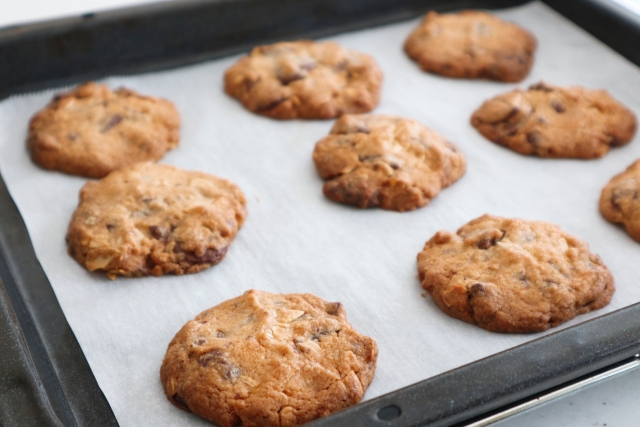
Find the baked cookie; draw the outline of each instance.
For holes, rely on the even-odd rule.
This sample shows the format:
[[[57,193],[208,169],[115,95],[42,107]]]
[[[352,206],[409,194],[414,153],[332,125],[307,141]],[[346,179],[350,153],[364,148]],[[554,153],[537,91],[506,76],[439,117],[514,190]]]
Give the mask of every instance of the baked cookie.
[[[377,359],[377,346],[373,339],[357,333],[347,321],[344,307],[339,303],[330,303],[310,294],[274,294],[251,290],[242,295],[205,311],[183,326],[170,343],[160,370],[160,375],[166,396],[178,408],[189,411],[222,427],[288,427],[297,426],[359,402],[373,378]]]
[[[485,214],[461,227],[456,234],[446,231],[439,231],[425,245],[418,257],[418,272],[422,286],[444,312],[451,316],[479,326],[490,331],[521,333],[543,331],[582,314],[601,308],[608,304],[614,291],[613,277],[599,257],[591,252],[587,243],[563,231],[556,225],[545,222],[503,218]]]
[[[604,156],[610,148],[627,144],[633,137],[637,127],[635,115],[603,90],[588,90],[578,86],[565,88],[554,86],[541,82],[524,91],[518,89],[498,96],[485,102],[472,116],[471,123],[483,136],[492,141],[525,155],[533,154],[543,157],[592,159]]]
[[[344,113],[358,113],[371,111],[379,103],[382,72],[370,56],[351,50],[346,49],[334,42],[318,42],[304,40],[293,42],[283,42],[254,48],[250,54],[242,58],[225,73],[225,92],[238,99],[250,111],[277,119],[327,119],[337,117]]]
[[[336,202],[350,204],[361,208],[378,207],[402,212],[424,206],[444,188],[456,181],[466,172],[465,158],[456,146],[434,131],[413,120],[385,115],[344,115],[334,125],[329,135],[317,143],[313,155],[313,159],[320,176],[327,181],[322,188],[326,197]]]
[[[112,280],[117,275],[132,277],[154,275],[194,273],[215,265],[222,260],[246,216],[244,195],[237,186],[226,180],[200,172],[181,170],[175,167],[144,162],[115,171],[98,182],[89,181],[80,192],[79,205],[73,215],[66,236],[69,254],[90,271],[104,271]]]
[[[142,96],[130,90],[121,88],[113,92],[107,86],[91,82],[79,86],[69,92],[57,95],[45,108],[34,115],[30,121],[27,145],[33,161],[45,169],[56,170],[70,174],[96,178],[102,178],[112,171],[142,161],[156,161],[163,157],[166,151],[178,146],[180,121],[179,113],[171,102],[157,98]]]
[[[626,230],[636,241],[640,242],[640,160],[636,160],[633,164],[628,167],[625,171],[612,178],[602,191],[599,203],[600,210],[603,216],[610,222],[622,224]]]
[[[530,32],[512,23],[507,22],[485,12],[467,10],[458,13],[440,14],[432,11],[427,14],[422,22],[409,36],[405,42],[404,49],[408,56],[417,61],[422,70],[456,78],[482,78],[510,82],[520,81],[525,78],[533,64],[533,57],[536,47],[536,39]]]

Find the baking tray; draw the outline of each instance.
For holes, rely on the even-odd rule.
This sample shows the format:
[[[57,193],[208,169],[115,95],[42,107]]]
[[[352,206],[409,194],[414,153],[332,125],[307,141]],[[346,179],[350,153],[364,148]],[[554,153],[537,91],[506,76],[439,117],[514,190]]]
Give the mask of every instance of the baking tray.
[[[181,66],[248,50],[253,45],[290,38],[324,36],[413,18],[430,9],[499,8],[520,5],[525,1],[427,1],[389,0],[351,1],[303,0],[283,1],[239,0],[231,1],[180,1],[126,9],[0,30],[0,97],[117,74],[135,73]],[[311,424],[356,426],[383,425],[399,426],[448,425],[464,422],[511,405],[623,364],[640,352],[640,305],[634,305],[580,324],[369,401]],[[0,186],[0,336],[3,348],[0,358],[1,374],[0,425],[26,425],[105,426],[118,424],[95,380],[31,246],[27,230],[3,182]],[[545,2],[636,64],[640,66],[640,24],[637,17],[607,0]]]

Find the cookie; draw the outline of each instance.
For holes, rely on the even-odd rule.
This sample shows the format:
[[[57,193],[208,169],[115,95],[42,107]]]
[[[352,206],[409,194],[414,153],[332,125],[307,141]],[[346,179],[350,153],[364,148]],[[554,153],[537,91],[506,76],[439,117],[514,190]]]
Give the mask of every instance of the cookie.
[[[617,147],[628,143],[634,136],[637,125],[635,114],[618,102],[605,90],[590,90],[577,86],[565,88],[554,86],[541,82],[524,91],[518,89],[498,96],[486,102],[472,114],[471,123],[486,138],[521,154],[528,155],[534,154],[541,157],[590,159],[602,157],[609,151],[610,147]]]
[[[226,93],[238,99],[250,111],[277,119],[327,119],[337,117],[344,113],[359,113],[371,111],[379,103],[382,72],[370,56],[344,48],[334,42],[318,42],[304,40],[293,42],[283,42],[254,48],[250,54],[244,57],[226,71],[224,79]]]
[[[608,304],[614,291],[613,277],[599,257],[591,252],[587,243],[563,231],[556,225],[547,222],[505,218],[489,215],[484,215],[464,225],[455,234],[448,231],[439,231],[425,245],[418,257],[418,271],[422,287],[430,294],[437,305],[447,314],[490,331],[523,333],[543,331],[582,314],[601,308]]]
[[[512,23],[507,22],[485,12],[467,10],[458,13],[440,14],[432,11],[427,14],[420,25],[411,33],[405,42],[404,49],[408,56],[417,62],[423,70],[454,78],[481,78],[509,82],[518,82],[525,78],[533,64],[533,58],[537,43],[535,37],[528,31]]]
[[[327,181],[323,187],[323,194],[331,200],[363,208],[376,207],[403,212],[424,206],[444,188],[456,181],[466,172],[465,158],[456,146],[434,131],[411,119],[382,115],[344,115],[334,125],[329,135],[318,142],[313,153],[313,159],[320,176]]]
[[[218,263],[222,260],[243,222],[246,215],[244,195],[237,186],[226,180],[200,172],[181,170],[175,167],[144,162],[115,171],[98,182],[89,181],[81,190],[79,205],[73,215],[66,236],[69,254],[90,271],[103,271],[112,279],[119,275],[130,277],[153,275],[196,273]]]
[[[123,88],[112,91],[105,85],[90,82],[77,87],[71,91],[57,95],[45,108],[34,115],[30,121],[27,145],[33,161],[43,168],[86,177],[100,178],[117,169],[143,161],[156,161],[163,157],[165,152],[176,147],[179,142],[180,115],[171,102],[162,99],[144,96]]]
[[[329,303],[311,294],[272,294],[251,289],[242,295],[205,311],[183,326],[170,343],[161,367],[160,374],[166,396],[178,408],[189,411],[222,427],[294,427],[360,402],[373,378],[377,359],[377,346],[373,339],[357,333],[347,321],[345,311],[341,303]]]
[[[625,171],[612,178],[602,191],[599,203],[600,210],[603,216],[610,222],[622,224],[631,237],[640,243],[640,160],[636,160],[633,164],[628,167]]]

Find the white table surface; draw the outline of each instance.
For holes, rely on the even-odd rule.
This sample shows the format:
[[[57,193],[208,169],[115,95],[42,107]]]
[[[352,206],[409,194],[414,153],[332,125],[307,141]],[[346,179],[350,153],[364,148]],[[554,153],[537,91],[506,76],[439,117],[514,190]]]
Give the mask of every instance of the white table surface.
[[[608,379],[577,392],[526,412],[493,424],[496,427],[545,427],[560,426],[567,427],[600,426],[618,427],[631,426],[640,426],[640,368],[630,372]],[[155,2],[153,0],[64,0],[60,1],[44,0],[0,0],[0,27],[91,12]],[[640,0],[614,0],[620,4],[632,10],[640,15]]]

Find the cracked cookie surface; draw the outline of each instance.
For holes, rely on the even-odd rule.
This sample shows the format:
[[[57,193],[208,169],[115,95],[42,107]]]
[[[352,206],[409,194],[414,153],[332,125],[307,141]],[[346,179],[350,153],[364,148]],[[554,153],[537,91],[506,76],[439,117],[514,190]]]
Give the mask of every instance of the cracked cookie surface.
[[[224,79],[226,93],[238,99],[247,109],[256,113],[278,119],[293,119],[297,118],[318,119],[327,119],[337,117],[345,113],[359,113],[371,111],[379,102],[382,73],[373,59],[368,55],[344,48],[334,42],[318,42],[303,40],[294,42],[283,42],[254,48],[250,54],[244,57],[226,71]]]
[[[467,223],[454,234],[448,231],[439,231],[426,243],[422,252],[418,254],[418,272],[422,286],[444,312],[453,317],[495,332],[514,332],[521,333],[543,331],[582,314],[601,308],[608,304],[615,289],[612,275],[598,256],[590,252],[587,243],[563,231],[556,225],[547,222],[512,219],[485,215]]]
[[[603,216],[610,222],[622,224],[631,237],[640,243],[640,159],[632,164],[623,172],[612,178],[602,191],[599,203],[600,210]]]
[[[90,181],[81,189],[79,204],[71,219],[66,236],[69,254],[90,271],[103,271],[111,278],[121,275],[128,277],[154,275],[196,273],[220,262],[244,221],[246,213],[244,196],[238,187],[229,181],[196,171],[184,171],[174,167],[145,162],[113,172],[98,182]]]
[[[381,115],[344,115],[334,125],[329,135],[317,143],[313,155],[313,159],[320,176],[327,181],[323,187],[323,194],[331,200],[363,208],[376,207],[399,211],[411,210],[424,206],[444,188],[455,182],[466,172],[465,158],[456,146],[434,131],[411,119]]]
[[[422,70],[456,78],[482,78],[510,82],[517,82],[525,78],[533,64],[533,57],[536,47],[536,39],[530,32],[512,23],[507,22],[485,12],[467,10],[458,13],[440,14],[432,11],[427,14],[421,23],[409,36],[405,42],[404,49],[408,56],[417,62]]]
[[[541,82],[524,91],[518,89],[498,96],[485,102],[472,116],[471,123],[486,138],[521,154],[528,155],[534,154],[541,157],[590,159],[602,157],[613,147],[622,146],[632,140],[636,130],[637,124],[635,114],[603,90],[588,90],[578,86],[563,88]]]
[[[205,311],[182,327],[170,343],[161,367],[160,374],[166,396],[176,407],[189,411],[222,427],[291,427],[300,425],[359,402],[373,378],[377,359],[377,347],[374,340],[356,332],[347,321],[345,311],[341,303],[330,303],[310,294],[272,294],[251,289],[240,296]]]
[[[179,142],[180,115],[172,102],[157,98],[142,96],[130,90],[122,88],[112,92],[107,86],[91,82],[79,86],[71,91],[57,95],[45,108],[34,115],[30,122],[27,145],[34,162],[44,168],[87,177],[102,178],[112,171],[138,162],[159,160],[167,151],[176,147]]]

